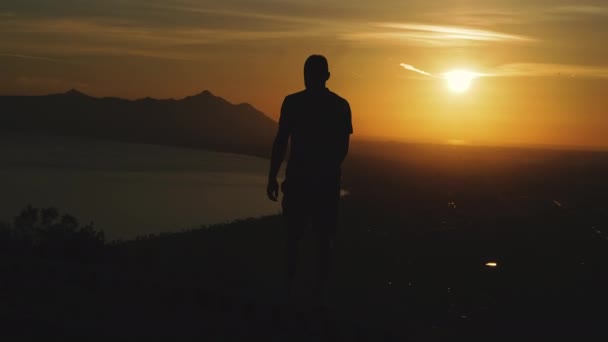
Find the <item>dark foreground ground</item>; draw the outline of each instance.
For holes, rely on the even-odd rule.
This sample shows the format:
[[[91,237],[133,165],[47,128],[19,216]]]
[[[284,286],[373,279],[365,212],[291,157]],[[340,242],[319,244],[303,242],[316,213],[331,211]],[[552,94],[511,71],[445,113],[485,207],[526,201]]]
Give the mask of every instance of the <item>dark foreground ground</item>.
[[[3,334],[14,339],[33,337],[80,338],[84,340],[132,340],[136,338],[178,340],[240,341],[245,340],[299,341],[345,341],[546,340],[559,338],[579,341],[605,339],[608,297],[607,187],[608,157],[603,153],[456,147],[437,147],[382,144],[356,146],[345,168],[344,186],[350,193],[343,202],[342,224],[336,248],[336,267],[331,281],[329,306],[324,312],[314,308],[309,291],[313,269],[311,236],[302,242],[302,267],[297,280],[297,303],[287,306],[281,284],[283,232],[280,217],[269,217],[193,231],[108,244],[86,258],[48,252],[3,250],[0,319]],[[494,261],[498,267],[485,266]]]

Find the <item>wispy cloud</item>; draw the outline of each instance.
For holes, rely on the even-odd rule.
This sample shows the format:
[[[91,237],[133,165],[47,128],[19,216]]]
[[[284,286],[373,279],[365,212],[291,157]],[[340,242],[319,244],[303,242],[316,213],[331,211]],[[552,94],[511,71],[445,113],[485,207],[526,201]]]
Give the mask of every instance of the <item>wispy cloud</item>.
[[[51,62],[66,63],[69,62],[64,60],[58,59],[45,57],[28,55],[20,54],[6,53],[0,52],[0,57],[16,58],[20,59],[24,59],[37,60]]]
[[[203,52],[196,48],[214,44],[255,42],[265,40],[275,40],[312,37],[323,34],[317,30],[233,30],[198,27],[176,27],[169,29],[161,27],[138,25],[132,22],[124,20],[94,19],[75,19],[66,19],[8,20],[0,24],[0,33],[11,34],[16,33],[32,35],[33,39],[27,42],[11,41],[10,46],[21,48],[22,54],[3,54],[7,57],[14,57],[58,61],[52,58],[38,57],[33,54],[45,53],[60,55],[127,55],[182,60],[197,59]],[[61,41],[61,44],[54,44],[52,40],[36,41],[38,35],[50,36]]]
[[[455,45],[468,41],[486,42],[503,41],[530,41],[532,38],[507,33],[461,27],[430,25],[415,23],[359,23],[346,20],[342,21],[325,21],[321,19],[301,18],[271,14],[200,8],[196,7],[190,9],[208,14],[247,17],[280,22],[281,24],[266,26],[262,29],[209,27],[202,24],[195,26],[178,25],[172,27],[156,26],[126,19],[90,18],[9,18],[0,23],[0,33],[9,37],[16,34],[32,36],[30,41],[17,41],[8,39],[5,46],[17,51],[24,58],[45,54],[79,56],[77,55],[122,55],[181,60],[191,60],[199,58],[205,54],[204,47],[211,45],[256,43],[262,41],[291,41],[312,38],[339,42],[356,40],[363,45],[381,39],[389,43],[404,43],[416,46],[424,45],[437,46]],[[55,38],[62,44],[52,44]]]
[[[490,75],[470,70],[459,70],[461,69],[452,70],[441,73],[431,73],[420,69],[413,66],[409,64],[401,63],[400,66],[409,71],[426,76],[433,78],[444,79],[448,79],[456,75],[465,75],[463,76],[471,79],[471,80],[476,78],[490,76]]]
[[[409,64],[401,63],[400,66],[407,70],[424,75],[432,77],[434,77],[432,74],[417,68]]]
[[[555,12],[566,13],[576,14],[589,15],[608,15],[608,6],[589,5],[581,4],[580,5],[564,6],[559,6],[553,9]]]
[[[459,27],[432,25],[413,23],[381,23],[376,26],[391,29],[395,29],[407,32],[421,32],[431,34],[427,37],[431,37],[442,40],[450,40],[448,39],[461,40],[488,41],[534,41],[535,39],[530,37],[494,31]]]
[[[252,46],[261,42],[283,41],[290,44],[308,39],[336,44],[420,46],[425,47],[471,47],[494,45],[533,43],[551,39],[549,30],[538,30],[535,35],[511,31],[530,26],[512,24],[553,16],[557,17],[608,13],[608,6],[585,5],[553,7],[478,6],[461,10],[436,6],[429,10],[410,15],[409,20],[416,18],[420,21],[392,22],[388,15],[371,16],[363,21],[361,16],[346,16],[338,18],[330,18],[323,14],[315,16],[309,14],[322,7],[312,3],[306,13],[287,11],[272,1],[261,1],[263,6],[254,6],[243,0],[231,2],[227,4],[192,1],[133,1],[133,7],[142,10],[136,14],[114,17],[59,16],[51,17],[15,16],[8,12],[0,12],[0,38],[3,42],[5,51],[19,52],[23,58],[34,57],[38,55],[60,56],[67,55],[124,55],[183,60],[197,59],[211,51],[208,46],[225,44],[232,46]],[[162,14],[166,17],[189,18],[174,25],[156,23],[153,19]],[[364,3],[361,8],[373,7]],[[292,1],[293,6],[300,2]]]
[[[458,8],[452,8],[448,6],[442,10],[435,10],[421,13],[420,18],[431,21],[441,20],[442,22],[446,22],[452,25],[468,27],[472,26],[477,27],[495,27],[498,25],[508,25],[519,24],[523,22],[530,21],[530,11],[516,8],[506,7],[480,7]]]
[[[483,72],[479,72],[472,70],[468,71],[475,77],[572,77],[587,78],[608,79],[608,66],[592,66],[582,65],[560,64],[534,63],[515,63],[497,66],[499,67],[483,70]],[[401,63],[400,66],[409,71],[431,77],[436,78],[443,78],[446,73],[440,74],[432,73],[425,71],[406,63]]]
[[[200,27],[177,27],[170,29],[159,27],[138,25],[125,20],[59,19],[48,19],[46,20],[26,20],[14,21],[11,26],[7,25],[0,25],[4,32],[41,33],[64,35],[69,35],[73,38],[80,37],[89,37],[101,40],[108,40],[114,42],[156,43],[160,45],[167,44],[180,45],[212,43],[222,41],[240,41],[285,38],[296,36],[309,36],[315,34],[315,30],[303,32],[296,30],[237,30],[215,29]]]
[[[490,76],[503,77],[570,77],[593,78],[608,78],[608,66],[594,66],[582,65],[560,64],[528,63],[515,63],[500,66],[490,73]]]
[[[269,21],[289,23],[317,24],[321,23],[325,24],[329,24],[330,21],[313,18],[299,16],[279,14],[267,13],[249,10],[240,10],[221,8],[211,8],[208,6],[203,6],[192,4],[157,4],[149,4],[148,7],[163,10],[182,12],[191,14],[194,13],[212,15],[220,17],[225,17],[259,19],[265,21]]]
[[[529,6],[494,6],[484,3],[485,6],[466,7],[462,8],[452,8],[450,5],[443,9],[428,11],[419,14],[418,18],[425,21],[434,22],[438,21],[458,26],[471,27],[493,28],[507,25],[511,26],[519,24],[529,24],[544,25],[548,23],[555,23],[576,20],[583,18],[595,17],[608,15],[608,5],[595,5],[585,4],[561,6],[543,6],[530,1]]]
[[[520,35],[501,32],[462,27],[434,25],[417,23],[389,23],[374,23],[366,30],[361,28],[357,31],[343,34],[344,39],[361,41],[365,42],[374,41],[395,42],[408,43],[412,45],[423,46],[455,46],[468,45],[474,43],[513,42],[531,42],[537,40],[531,37]]]

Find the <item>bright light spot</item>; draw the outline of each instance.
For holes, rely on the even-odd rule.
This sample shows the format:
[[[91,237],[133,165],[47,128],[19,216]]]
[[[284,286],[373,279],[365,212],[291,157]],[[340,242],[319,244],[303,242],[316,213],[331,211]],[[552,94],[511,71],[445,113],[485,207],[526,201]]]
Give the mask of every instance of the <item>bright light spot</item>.
[[[488,267],[493,267],[493,268],[498,266],[499,265],[495,262],[487,262],[485,265]]]
[[[454,70],[443,74],[443,76],[447,81],[448,88],[452,91],[458,93],[463,93],[467,91],[470,87],[473,79],[480,75],[476,73],[463,70]]]

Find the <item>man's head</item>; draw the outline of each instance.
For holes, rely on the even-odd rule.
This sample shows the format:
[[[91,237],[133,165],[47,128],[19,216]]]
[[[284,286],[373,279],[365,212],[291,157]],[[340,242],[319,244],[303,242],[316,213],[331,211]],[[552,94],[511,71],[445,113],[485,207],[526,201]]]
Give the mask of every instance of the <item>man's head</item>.
[[[307,89],[313,89],[324,88],[326,82],[330,76],[327,59],[321,55],[312,55],[307,58],[304,67],[304,75],[305,85]]]

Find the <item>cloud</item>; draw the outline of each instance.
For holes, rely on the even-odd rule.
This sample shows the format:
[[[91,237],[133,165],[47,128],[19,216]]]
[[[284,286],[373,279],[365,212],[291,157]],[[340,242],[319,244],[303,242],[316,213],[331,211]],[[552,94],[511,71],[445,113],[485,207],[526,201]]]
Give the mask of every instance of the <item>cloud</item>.
[[[567,18],[574,13],[608,13],[608,6],[578,6],[514,8],[489,6],[455,9],[439,6],[414,14],[420,22],[390,22],[386,14],[368,16],[379,21],[362,20],[361,13],[331,19],[321,10],[318,16],[310,15],[323,6],[311,4],[304,13],[291,10],[293,6],[300,6],[299,2],[291,1],[289,6],[270,1],[255,7],[245,0],[231,1],[232,5],[192,1],[134,1],[117,17],[92,17],[83,15],[38,17],[0,12],[0,37],[6,50],[32,56],[41,55],[71,56],[86,55],[138,56],[176,60],[194,60],[213,53],[209,46],[253,46],[261,42],[284,42],[292,45],[312,39],[333,44],[360,45],[443,47],[466,47],[496,44],[508,44],[539,42],[548,31],[539,29],[536,37],[511,31],[505,27],[526,27],[515,23],[542,20],[544,14]],[[363,13],[362,7],[353,6],[350,11]],[[437,22],[452,24],[438,26]]]
[[[356,16],[329,18],[322,10],[318,16],[310,15],[323,6],[309,5],[304,13],[284,10],[299,6],[300,2],[292,1],[287,5],[278,6],[271,1],[255,8],[247,1],[235,1],[231,6],[193,1],[150,1],[134,1],[115,17],[104,16],[92,17],[86,12],[69,16],[56,14],[45,16],[20,15],[4,18],[0,23],[0,38],[5,45],[5,49],[31,56],[41,55],[70,56],[94,55],[99,56],[136,56],[177,60],[195,60],[211,53],[208,46],[252,46],[260,42],[297,42],[309,39],[333,43],[382,44],[406,44],[414,46],[457,46],[473,42],[510,41],[525,41],[531,38],[506,33],[462,27],[453,27],[413,23],[397,24],[388,22],[376,24],[364,21]],[[168,18],[181,18],[170,25]],[[329,6],[336,10],[341,6]],[[134,14],[134,9],[141,10]]]
[[[572,77],[608,79],[608,66],[594,66],[582,65],[560,64],[532,63],[513,63],[499,66],[493,71],[489,73],[489,76],[500,77]]]
[[[270,21],[292,23],[316,24],[323,23],[327,23],[327,21],[319,20],[319,19],[296,16],[267,13],[248,10],[240,10],[217,8],[210,8],[207,6],[202,7],[191,4],[174,5],[166,4],[149,4],[148,7],[157,9],[182,12],[191,14],[193,13],[213,15],[220,17],[230,17],[245,18],[258,19],[262,21]]]
[[[566,13],[578,14],[587,15],[608,15],[608,6],[586,5],[574,5],[570,6],[559,6],[554,9],[555,12]]]
[[[495,27],[498,25],[509,25],[520,24],[529,21],[533,18],[534,14],[531,14],[529,10],[517,8],[497,7],[478,7],[456,8],[448,7],[441,10],[428,11],[424,13],[419,17],[425,20],[431,21],[435,21],[439,20],[450,23],[451,25],[469,27],[469,26],[480,27]]]
[[[105,19],[64,18],[60,19],[30,19],[8,20],[0,23],[0,32],[7,35],[18,34],[31,35],[32,39],[24,41],[7,39],[4,43],[22,54],[5,54],[6,56],[55,61],[59,61],[51,58],[36,57],[37,54],[71,55],[124,55],[181,60],[195,60],[205,53],[201,48],[208,45],[227,43],[240,43],[312,37],[322,35],[322,31],[293,29],[287,30],[239,30],[215,29],[202,27],[180,26],[168,29],[163,27],[148,26],[131,22],[127,20]],[[38,39],[42,36],[49,37],[43,40]],[[60,44],[54,43],[55,39],[60,40]]]
[[[458,70],[453,70],[439,74],[433,74],[423,70],[417,68],[409,64],[401,63],[400,66],[407,70],[430,77],[434,78],[443,79],[448,79],[454,75],[463,75],[471,79],[482,77],[491,76],[487,74],[469,70],[464,70],[456,69]]]
[[[63,63],[67,62],[67,61],[59,59],[49,58],[47,57],[35,56],[20,54],[6,53],[0,52],[0,57],[5,57],[23,59],[38,60],[52,62],[56,62]]]
[[[71,36],[71,38],[88,37],[101,41],[108,40],[113,42],[154,43],[161,45],[169,44],[173,45],[202,44],[223,41],[243,41],[264,39],[287,38],[295,36],[308,36],[314,34],[314,30],[303,32],[296,30],[285,31],[273,30],[236,30],[216,29],[201,27],[177,27],[170,29],[159,27],[140,25],[125,20],[97,19],[47,19],[45,20],[22,20],[13,22],[13,26],[3,28],[5,32],[42,33]]]
[[[394,29],[405,32],[416,32],[429,34],[426,37],[442,40],[462,40],[485,41],[532,41],[536,40],[530,37],[493,31],[460,27],[433,25],[414,23],[380,23],[376,26],[389,29]]]
[[[341,40],[358,40],[362,43],[374,42],[374,38],[381,38],[393,43],[406,41],[410,45],[442,45],[457,44],[462,41],[526,41],[532,38],[497,32],[466,28],[419,24],[359,24],[348,22],[313,25],[307,21],[297,21],[290,26],[269,28],[263,30],[210,28],[203,26],[190,26],[160,27],[122,19],[61,18],[31,19],[20,18],[7,20],[0,24],[0,33],[11,34],[31,35],[33,39],[24,41],[7,40],[7,46],[13,46],[12,50],[19,51],[24,59],[28,57],[34,59],[39,54],[68,55],[72,56],[87,55],[115,55],[138,56],[176,60],[196,60],[206,53],[202,48],[209,45],[228,44],[244,44],[263,41],[315,38]],[[265,15],[253,13],[243,14],[239,12],[233,14],[265,18]],[[61,44],[54,44],[53,39],[61,40]],[[36,40],[43,35],[51,38]],[[202,10],[216,14],[216,10]],[[269,16],[279,20],[284,17]]]
[[[470,73],[475,77],[574,77],[585,78],[608,79],[608,66],[592,66],[580,65],[558,64],[536,63],[514,63],[499,66],[482,72],[478,72],[471,70]],[[445,73],[438,75],[417,68],[409,64],[401,63],[400,66],[409,71],[435,78],[444,78]]]
[[[450,46],[460,46],[474,44],[501,42],[531,42],[538,39],[526,36],[494,31],[477,29],[465,27],[447,26],[416,23],[398,23],[387,22],[383,23],[372,23],[368,29],[362,29],[360,24],[358,31],[346,33],[342,35],[343,39],[364,42],[368,42],[379,41],[387,43],[407,43],[411,45],[424,46],[437,46],[441,47]]]
[[[407,70],[418,73],[424,75],[432,77],[434,77],[433,75],[425,71],[419,69],[411,65],[403,63],[401,63],[400,66]]]
[[[416,17],[425,21],[434,22],[439,21],[465,27],[494,27],[507,25],[512,27],[519,24],[545,24],[548,22],[557,22],[570,21],[583,17],[608,15],[608,6],[604,5],[593,5],[583,4],[579,5],[553,6],[543,6],[530,1],[528,6],[493,6],[486,3],[482,6],[455,8],[448,6],[442,9],[422,12]]]

